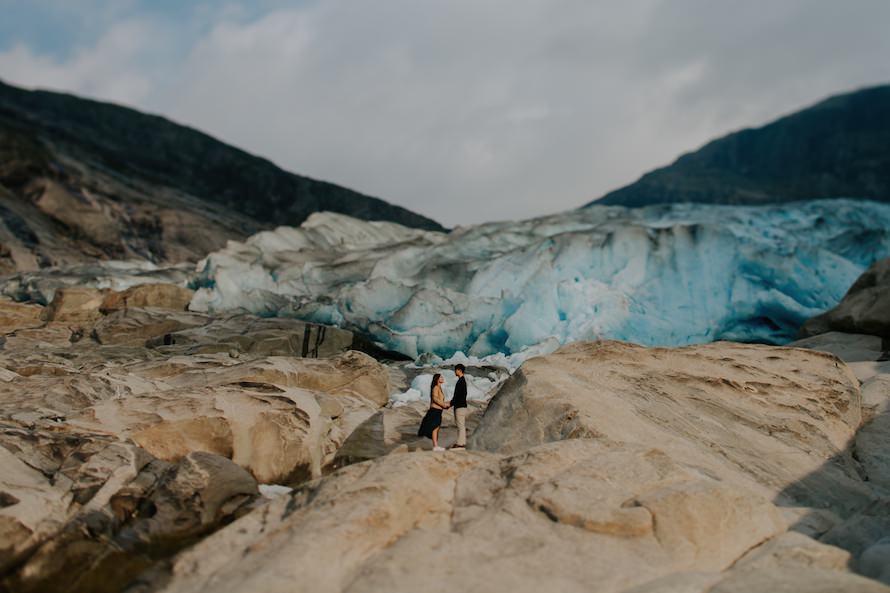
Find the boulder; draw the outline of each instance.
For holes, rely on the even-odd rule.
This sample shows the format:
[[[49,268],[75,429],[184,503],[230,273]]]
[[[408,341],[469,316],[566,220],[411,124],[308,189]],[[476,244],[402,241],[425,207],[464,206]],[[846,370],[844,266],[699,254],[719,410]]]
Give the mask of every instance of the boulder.
[[[9,311],[9,332],[0,351],[0,591],[45,592],[62,591],[112,593],[162,573],[165,559],[257,505],[257,480],[297,485],[325,473],[349,434],[388,401],[390,373],[371,356],[343,349],[353,342],[352,334],[296,321],[262,320],[253,316],[218,318],[170,309],[126,306],[93,320],[98,289],[84,302],[72,298],[78,291],[59,289],[55,300],[60,318],[82,321],[42,321],[42,307],[1,302],[0,311]],[[178,348],[171,335],[197,330],[216,321],[223,322],[191,343],[207,346],[207,354]],[[228,335],[236,349],[220,352],[209,347],[219,335]],[[300,358],[306,338],[310,341],[306,356],[332,356],[325,358]],[[268,356],[277,350],[288,356]]]
[[[44,311],[43,317],[47,321],[74,323],[89,323],[101,317],[100,308],[105,297],[105,291],[91,288],[75,287],[65,287],[56,291],[51,302]]]
[[[837,592],[874,593],[888,593],[889,589],[878,582],[857,575],[839,571],[796,567],[784,568],[779,567],[756,570],[733,570],[723,573],[690,572],[670,575],[628,590],[622,593],[778,593],[833,593]]]
[[[43,307],[39,305],[18,303],[7,299],[0,298],[0,334],[4,334],[14,332],[23,329],[39,327],[43,325]]]
[[[770,570],[778,568],[798,568],[837,571],[846,571],[853,559],[851,553],[844,549],[822,543],[799,532],[792,531],[783,534],[750,551],[735,564],[733,568],[745,570]]]
[[[890,373],[884,372],[876,375],[870,378],[862,384],[861,388],[863,404],[863,413],[865,419],[870,419],[878,414],[890,411]]]
[[[143,345],[150,339],[165,336],[174,332],[189,328],[198,327],[209,322],[208,317],[202,314],[185,312],[174,312],[169,310],[152,308],[128,308],[118,310],[102,318],[93,326],[92,333],[93,338],[101,344],[108,345],[128,344]]]
[[[890,409],[886,409],[878,414],[860,429],[855,438],[855,443],[858,459],[862,465],[863,470],[869,481],[874,486],[882,489],[890,496]],[[890,399],[890,392],[884,392],[885,397]]]
[[[123,253],[121,242],[121,230],[118,226],[118,222],[108,216],[108,212],[100,206],[99,202],[89,194],[72,192],[62,184],[45,178],[33,183],[32,191],[39,192],[35,204],[40,211],[64,229],[76,236],[82,237],[94,245],[108,249],[113,253]],[[99,255],[94,251],[93,256]]]
[[[845,333],[837,331],[831,331],[801,339],[791,343],[787,346],[816,350],[833,354],[846,363],[871,362],[879,360],[883,354],[883,339],[878,336],[863,334]]]
[[[95,433],[69,431],[59,433],[4,423],[0,433],[0,531],[3,535],[0,556],[0,589],[24,593],[83,592],[116,592],[148,566],[244,512],[257,495],[257,484],[247,472],[225,458],[207,453],[193,452],[174,465],[158,460],[139,447]]]
[[[727,577],[711,588],[701,590],[701,593],[812,593],[889,593],[890,588],[876,581],[853,574],[838,571],[818,570],[807,568],[782,568],[765,570],[731,571]]]
[[[873,382],[886,382],[890,376],[890,362],[885,354],[882,338],[863,334],[847,334],[839,332],[830,332],[792,342],[789,346],[805,348],[833,354],[845,362],[863,386],[863,399],[870,390],[869,384]],[[869,417],[878,401],[863,401],[864,411]],[[890,398],[890,391],[886,394]]]
[[[497,392],[471,439],[471,447],[510,454],[541,443],[571,438],[590,438],[617,443],[655,443],[673,459],[695,464],[715,476],[759,490],[770,497],[781,495],[783,504],[830,508],[846,515],[871,500],[871,492],[859,477],[857,464],[846,447],[861,423],[859,384],[847,367],[833,356],[807,350],[727,343],[673,349],[647,348],[619,342],[593,342],[568,345],[551,355],[531,359]]]
[[[351,466],[269,503],[267,512],[250,514],[176,558],[166,593],[214,589],[220,593],[261,590],[272,593],[292,590],[294,581],[311,591],[415,591],[432,582],[469,590],[530,592],[544,590],[617,592],[665,575],[695,567],[716,572],[729,567],[736,558],[785,528],[774,505],[755,493],[732,489],[691,467],[675,464],[656,448],[634,447],[612,451],[608,445],[585,439],[550,443],[510,457],[477,453],[395,455]]]
[[[193,291],[182,286],[160,283],[151,283],[134,286],[122,291],[111,291],[106,294],[100,306],[100,310],[105,314],[127,308],[144,308],[167,309],[178,311],[186,310],[193,295]]]
[[[823,535],[834,527],[841,523],[842,519],[835,513],[829,510],[809,507],[801,507],[785,506],[780,509],[784,516],[789,527],[795,533],[799,533],[813,539],[817,540]]]
[[[833,353],[846,362],[861,383],[863,424],[855,436],[856,459],[860,462],[863,473],[867,476],[870,484],[890,493],[890,363],[884,354],[882,338],[876,336],[830,332],[797,341],[792,345]]]
[[[379,408],[388,402],[389,390],[389,374],[386,368],[368,355],[360,352],[349,351],[329,358],[317,359],[303,359],[295,357],[275,356],[242,359],[219,354],[174,357],[132,366],[128,370],[136,374],[153,377],[162,381],[164,388],[178,390],[189,387],[227,385],[236,385],[246,387],[269,385],[281,388],[298,388],[335,396],[348,396],[362,399]]]
[[[860,570],[864,575],[890,585],[890,537],[885,537],[872,545],[863,552],[859,560]]]
[[[821,542],[845,549],[851,553],[854,559],[861,559],[868,549],[890,538],[890,497],[882,497],[832,528],[820,538]]]
[[[414,591],[444,582],[443,588],[516,592],[550,590],[619,592],[802,591],[888,591],[881,583],[851,574],[849,569],[879,563],[887,513],[848,445],[861,423],[858,381],[834,355],[799,349],[721,343],[680,349],[647,348],[612,342],[568,345],[554,354],[527,361],[493,398],[470,442],[479,451],[396,454],[398,433],[420,414],[411,405],[380,411],[359,427],[340,453],[369,459],[302,486],[218,532],[174,560],[169,581],[157,583],[167,593],[203,590],[224,593],[258,590],[274,593],[292,590],[294,583],[317,592]]]
[[[808,320],[801,329],[801,336],[809,336],[834,331],[856,334],[866,334],[890,338],[890,257],[875,263],[859,277],[836,307],[821,315]]]
[[[159,459],[175,463],[193,451],[208,451],[232,459],[263,482],[296,483],[322,474],[352,431],[388,401],[389,375],[384,367],[364,353],[348,352],[329,359],[303,359],[291,357],[233,358],[226,354],[160,357],[140,348],[85,345],[78,356],[46,349],[37,354],[11,353],[0,360],[8,369],[8,381],[0,382],[0,416],[32,426],[99,433],[132,440]]]
[[[330,434],[337,419],[324,415],[314,393],[296,388],[278,388],[270,384],[245,383],[201,388],[188,388],[130,397],[125,400],[114,399],[95,405],[70,420],[70,424],[96,430],[106,429],[129,438],[159,459],[177,461],[193,451],[208,451],[231,459],[264,483],[298,483],[320,474],[329,454],[334,455],[337,443],[330,443]]]

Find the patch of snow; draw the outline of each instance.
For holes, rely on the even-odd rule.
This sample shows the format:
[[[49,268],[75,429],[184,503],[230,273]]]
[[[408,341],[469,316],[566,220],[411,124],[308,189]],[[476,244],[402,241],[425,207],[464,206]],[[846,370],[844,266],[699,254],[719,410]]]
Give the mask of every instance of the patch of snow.
[[[293,489],[286,486],[275,484],[259,484],[258,487],[261,495],[267,498],[273,498],[289,494]]]

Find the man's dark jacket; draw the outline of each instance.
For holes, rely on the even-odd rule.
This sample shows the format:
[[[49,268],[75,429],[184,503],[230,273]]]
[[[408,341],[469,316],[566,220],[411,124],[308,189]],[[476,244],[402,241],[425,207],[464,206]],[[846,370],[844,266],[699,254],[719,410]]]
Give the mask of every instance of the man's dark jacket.
[[[463,408],[467,407],[467,388],[465,376],[461,376],[457,381],[452,399],[450,403],[453,408]]]

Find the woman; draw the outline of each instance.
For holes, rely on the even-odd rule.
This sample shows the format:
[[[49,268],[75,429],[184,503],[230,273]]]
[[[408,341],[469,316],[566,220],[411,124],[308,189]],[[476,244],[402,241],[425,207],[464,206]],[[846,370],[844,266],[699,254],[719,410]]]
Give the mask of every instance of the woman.
[[[446,450],[438,445],[438,436],[439,430],[442,420],[442,411],[450,407],[445,401],[444,394],[442,386],[445,382],[444,378],[440,373],[436,373],[433,377],[431,384],[430,397],[430,407],[423,419],[421,423],[418,435],[432,439],[434,451],[442,451]]]

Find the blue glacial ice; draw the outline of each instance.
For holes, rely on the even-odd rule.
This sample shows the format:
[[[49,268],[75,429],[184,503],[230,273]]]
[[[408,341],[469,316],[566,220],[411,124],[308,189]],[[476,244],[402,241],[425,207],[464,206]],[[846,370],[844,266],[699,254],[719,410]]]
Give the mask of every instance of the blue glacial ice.
[[[447,358],[458,351],[477,357],[539,351],[547,345],[583,339],[611,338],[651,345],[677,346],[723,339],[781,344],[793,338],[803,321],[835,305],[860,273],[875,260],[890,255],[890,205],[864,201],[828,200],[762,207],[743,207],[681,204],[634,209],[600,206],[524,221],[460,227],[447,234],[410,229],[391,223],[361,221],[330,213],[313,214],[300,228],[285,227],[261,233],[212,254],[199,264],[196,294],[190,308],[201,311],[245,310],[262,315],[290,316],[363,331],[388,348],[413,356],[430,353]]]

